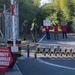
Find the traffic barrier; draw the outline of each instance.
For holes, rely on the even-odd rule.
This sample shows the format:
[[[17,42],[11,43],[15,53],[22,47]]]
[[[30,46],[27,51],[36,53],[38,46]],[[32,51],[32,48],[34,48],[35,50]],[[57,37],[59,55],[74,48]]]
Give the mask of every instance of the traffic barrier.
[[[68,53],[67,52],[67,48],[65,48],[64,55],[68,56],[67,55]]]
[[[73,53],[72,49],[72,47],[69,51],[66,47],[63,51],[61,47],[60,47],[58,51],[56,46],[55,48],[54,46],[54,50],[51,50],[50,46],[49,48],[47,47],[42,47],[44,48],[38,47],[36,47],[36,53],[41,53],[45,56],[46,56],[46,52],[49,56],[55,55],[53,56],[59,56],[57,55],[62,56],[63,55],[68,56],[72,56],[73,58],[74,51]]]
[[[59,55],[62,56],[62,50],[60,46]]]
[[[69,56],[73,56],[72,47],[70,50]]]
[[[46,56],[46,52],[44,47],[43,50],[42,54],[45,56]]]
[[[16,40],[16,46],[18,46],[18,52],[11,52],[17,56],[20,56],[21,54],[21,46],[22,48],[21,41],[20,40]],[[11,47],[13,46],[13,41],[12,40],[8,40],[7,42],[7,46],[11,51]]]
[[[57,56],[56,48],[54,48],[54,50],[53,55]]]
[[[51,48],[49,48],[48,53],[49,56],[51,56]]]
[[[40,49],[39,51],[39,47],[36,47],[36,53],[39,53]]]

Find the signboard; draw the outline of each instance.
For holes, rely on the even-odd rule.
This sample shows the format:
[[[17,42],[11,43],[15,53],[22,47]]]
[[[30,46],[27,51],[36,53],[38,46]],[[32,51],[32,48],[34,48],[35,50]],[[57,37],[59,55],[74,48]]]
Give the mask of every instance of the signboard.
[[[9,66],[13,61],[12,55],[11,54],[9,50],[9,48],[0,48],[0,72],[5,72]]]
[[[61,22],[61,24],[62,26],[66,26],[68,24],[66,23],[68,22],[65,21]]]
[[[51,24],[50,25],[50,20],[43,20],[43,26],[50,26]]]

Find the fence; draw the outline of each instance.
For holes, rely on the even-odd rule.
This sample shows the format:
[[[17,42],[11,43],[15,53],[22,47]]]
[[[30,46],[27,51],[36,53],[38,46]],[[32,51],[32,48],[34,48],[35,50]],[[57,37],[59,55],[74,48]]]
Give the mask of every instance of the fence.
[[[11,39],[12,39],[12,35],[13,37],[12,32],[12,18],[11,11],[10,10],[6,10],[6,8],[4,4],[4,9],[2,17],[2,27],[1,27],[3,35],[6,40]],[[18,9],[18,5],[15,1],[15,33],[16,39],[19,39],[19,16]]]

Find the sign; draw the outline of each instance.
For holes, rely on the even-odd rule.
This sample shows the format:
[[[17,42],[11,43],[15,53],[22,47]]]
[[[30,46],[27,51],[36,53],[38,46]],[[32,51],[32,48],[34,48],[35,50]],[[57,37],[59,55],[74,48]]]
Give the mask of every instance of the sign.
[[[66,23],[68,22],[65,21],[61,22],[61,24],[62,26],[66,26],[68,24]]]
[[[50,25],[50,20],[43,20],[43,26],[50,26],[51,24]]]
[[[18,47],[16,46],[12,46],[11,48],[11,52],[18,52]]]
[[[0,48],[0,72],[5,72],[9,66],[13,61],[12,55],[11,54],[9,48]]]

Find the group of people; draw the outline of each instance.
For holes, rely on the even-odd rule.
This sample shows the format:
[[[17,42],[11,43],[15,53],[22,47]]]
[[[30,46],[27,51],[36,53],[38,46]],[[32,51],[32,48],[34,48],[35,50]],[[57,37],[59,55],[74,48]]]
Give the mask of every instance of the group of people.
[[[67,40],[67,25],[63,24],[64,25],[61,25],[62,34],[62,38],[65,39],[66,38]],[[53,24],[54,34],[54,39],[57,40],[58,40],[58,24],[56,23]],[[47,40],[48,39],[50,39],[50,31],[49,33],[50,29],[50,26],[44,26],[46,33]]]
[[[36,33],[37,35],[37,29],[39,28],[34,19],[31,25],[30,32],[31,32],[32,40],[33,42],[37,42],[36,37],[37,39]],[[62,37],[63,39],[67,39],[67,24],[66,26],[64,22],[61,26],[62,33]],[[58,37],[58,24],[57,23],[53,23],[54,35],[54,39],[56,40],[60,39]],[[24,40],[26,40],[27,28],[28,30],[27,25],[28,23],[26,19],[23,24],[23,34],[24,32],[23,37],[24,35]],[[41,26],[45,28],[46,33],[46,37],[47,39],[51,39],[50,36],[50,26]],[[42,29],[41,28],[41,30],[42,30]]]
[[[38,42],[36,41],[37,33],[38,26],[35,21],[34,19],[31,25],[30,31],[31,33],[33,43],[34,42]],[[23,35],[23,39],[26,40],[27,39],[28,29],[28,21],[26,20],[25,19],[22,25]]]

